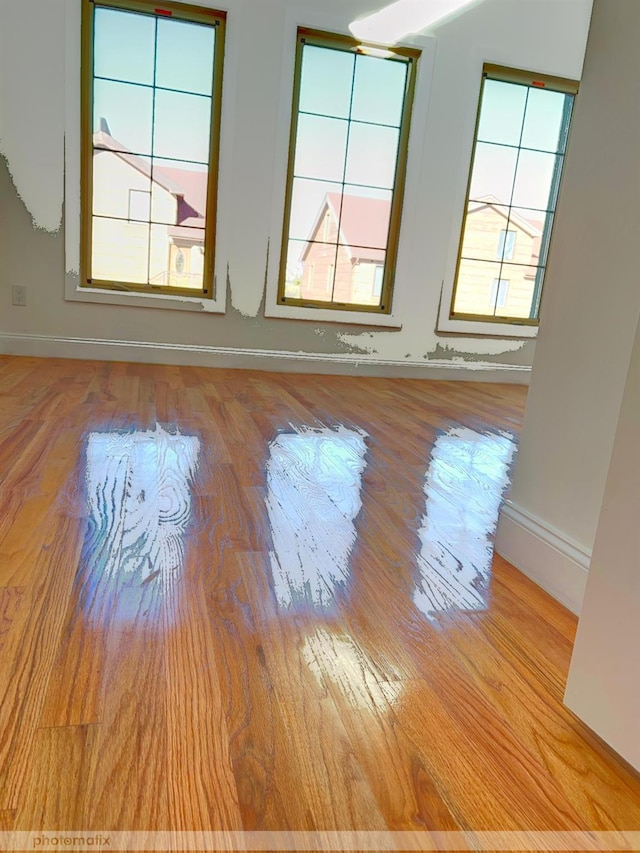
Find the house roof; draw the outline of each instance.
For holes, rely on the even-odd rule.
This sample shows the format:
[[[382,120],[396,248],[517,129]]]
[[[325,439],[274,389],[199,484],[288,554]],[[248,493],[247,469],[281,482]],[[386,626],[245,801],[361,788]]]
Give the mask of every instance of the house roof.
[[[181,169],[174,167],[154,166],[152,172],[150,160],[133,153],[104,130],[99,130],[94,135],[94,148],[112,152],[146,177],[152,180],[176,197],[178,202],[177,219],[176,225],[187,225],[193,227],[203,228],[205,223],[208,173],[200,171]]]
[[[328,192],[313,224],[308,240],[299,259],[304,261],[318,231],[322,224],[326,211],[329,210],[335,221],[340,223],[340,244],[345,246],[351,258],[361,260],[384,261],[387,240],[391,205],[391,200]],[[516,227],[520,229],[533,239],[532,262],[536,262],[539,252],[544,223],[536,219],[527,219],[492,195],[486,195],[470,203],[470,215],[490,207]]]
[[[377,261],[384,261],[387,241],[391,204],[390,200],[336,193],[327,193],[311,231],[308,241],[301,258],[303,260],[328,209],[336,222],[340,221],[340,243],[346,247],[352,259],[363,259]]]
[[[204,216],[206,211],[207,197],[208,172],[182,169],[164,166],[154,168],[154,176],[159,171],[165,177],[182,187],[184,201],[191,209],[191,213],[185,209],[181,212],[185,215],[179,215],[180,224],[196,225],[198,227],[204,227]],[[186,221],[191,218],[200,219],[199,223]]]
[[[492,195],[486,195],[469,203],[470,207],[469,213],[475,213],[488,206],[492,207],[496,212],[524,231],[530,236],[534,238],[541,237],[543,224],[538,219],[528,219],[517,213],[517,211],[502,202],[496,197]],[[471,209],[472,205],[478,206]]]

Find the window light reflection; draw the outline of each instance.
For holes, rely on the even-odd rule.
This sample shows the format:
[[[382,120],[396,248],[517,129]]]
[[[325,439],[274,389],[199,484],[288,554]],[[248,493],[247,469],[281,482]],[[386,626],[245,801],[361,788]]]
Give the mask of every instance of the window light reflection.
[[[88,438],[86,456],[86,478],[87,498],[92,526],[89,545],[92,560],[104,578],[114,578],[121,574],[139,573],[142,583],[157,577],[163,592],[167,591],[182,571],[184,550],[183,537],[191,516],[191,485],[196,469],[200,444],[198,438],[165,431],[159,424],[154,430],[132,432],[91,433]]]
[[[426,511],[419,534],[421,546],[418,562],[420,576],[413,595],[414,604],[429,618],[437,613],[455,609],[472,610],[484,609],[487,582],[489,578],[493,552],[492,537],[497,523],[499,507],[508,481],[508,468],[516,445],[508,434],[493,435],[477,433],[467,428],[456,428],[436,439],[425,483]]]
[[[275,593],[279,607],[288,608],[304,603],[320,608],[332,606],[337,588],[345,583],[349,574],[348,560],[357,536],[354,521],[361,507],[361,478],[365,465],[366,443],[362,432],[340,427],[336,429],[305,430],[279,435],[271,444],[267,467],[267,504],[273,547],[270,557]]]

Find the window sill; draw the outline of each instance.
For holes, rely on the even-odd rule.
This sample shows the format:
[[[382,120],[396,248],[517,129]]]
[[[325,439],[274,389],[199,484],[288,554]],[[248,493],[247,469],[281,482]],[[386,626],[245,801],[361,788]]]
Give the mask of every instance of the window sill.
[[[225,298],[211,299],[200,296],[191,297],[182,295],[150,293],[128,292],[97,288],[81,287],[74,283],[67,281],[65,292],[65,300],[70,301],[86,302],[100,304],[121,305],[131,307],[139,307],[221,314],[225,313]]]
[[[444,318],[440,317],[436,331],[443,333],[463,334],[477,336],[486,336],[506,338],[534,339],[538,333],[538,326],[510,323],[491,322]]]
[[[397,329],[403,328],[401,322],[391,314],[382,314],[363,311],[348,311],[342,310],[282,305],[266,305],[264,313],[265,317],[273,318],[306,320],[324,323],[328,322],[352,325],[361,325]]]

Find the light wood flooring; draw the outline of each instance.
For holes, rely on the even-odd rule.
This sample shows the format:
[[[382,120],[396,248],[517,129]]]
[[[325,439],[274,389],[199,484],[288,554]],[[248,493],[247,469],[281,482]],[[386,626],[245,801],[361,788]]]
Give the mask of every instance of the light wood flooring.
[[[0,356],[0,829],[152,830],[640,829],[640,781],[561,704],[576,625],[575,618],[506,562],[491,558],[492,534],[512,463],[525,403],[525,388],[504,385],[297,375]]]

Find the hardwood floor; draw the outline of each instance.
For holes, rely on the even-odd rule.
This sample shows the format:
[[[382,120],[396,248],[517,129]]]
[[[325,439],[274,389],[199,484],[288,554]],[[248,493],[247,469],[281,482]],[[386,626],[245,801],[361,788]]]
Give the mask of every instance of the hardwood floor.
[[[640,830],[640,780],[561,705],[576,624],[575,618],[502,559],[491,559],[491,540],[523,413],[526,390],[516,386],[270,374],[256,372],[0,357],[0,830],[512,830]]]

